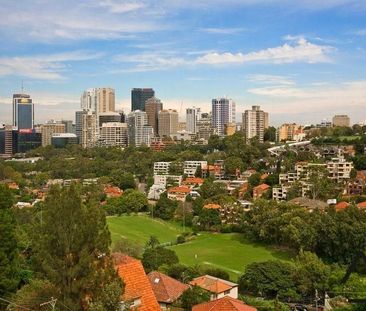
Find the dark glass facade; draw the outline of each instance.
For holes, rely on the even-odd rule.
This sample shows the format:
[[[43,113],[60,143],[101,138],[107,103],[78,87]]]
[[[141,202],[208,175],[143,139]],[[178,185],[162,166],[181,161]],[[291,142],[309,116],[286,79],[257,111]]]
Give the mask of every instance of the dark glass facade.
[[[42,146],[42,138],[41,133],[37,133],[33,131],[25,132],[17,131],[16,139],[15,143],[16,149],[14,153],[24,153],[31,150],[39,147]]]
[[[131,111],[138,110],[145,111],[145,102],[150,98],[155,96],[155,91],[151,88],[133,88],[131,92]]]
[[[62,137],[52,137],[51,142],[52,146],[53,146],[56,148],[65,148],[67,145],[72,144],[78,144],[78,138],[76,137],[64,137],[60,136]]]

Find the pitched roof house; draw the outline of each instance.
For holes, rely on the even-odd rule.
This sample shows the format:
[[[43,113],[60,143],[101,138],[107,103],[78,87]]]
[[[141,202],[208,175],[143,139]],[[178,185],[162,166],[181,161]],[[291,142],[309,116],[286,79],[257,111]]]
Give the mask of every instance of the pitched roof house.
[[[248,305],[247,305],[243,302],[239,300],[227,296],[216,300],[194,306],[193,305],[192,311],[257,311],[257,309]]]
[[[123,281],[125,285],[125,289],[122,298],[122,310],[152,311],[159,311],[161,310],[153,291],[149,280],[142,265],[141,261],[121,253],[113,254],[116,271]]]
[[[195,285],[200,287],[205,290],[211,293],[210,299],[215,300],[227,296],[229,296],[236,299],[238,296],[238,284],[233,283],[225,280],[208,275],[203,275],[205,276],[198,277],[194,279],[190,282],[191,285]]]
[[[149,280],[156,298],[159,303],[162,310],[167,310],[171,304],[175,302],[183,293],[185,291],[189,288],[189,286],[174,279],[162,273],[155,271],[151,271],[148,275]]]

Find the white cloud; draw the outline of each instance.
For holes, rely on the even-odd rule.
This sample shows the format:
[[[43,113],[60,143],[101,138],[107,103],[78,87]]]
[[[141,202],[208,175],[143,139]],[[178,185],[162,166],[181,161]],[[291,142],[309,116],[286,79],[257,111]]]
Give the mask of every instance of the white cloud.
[[[355,35],[362,36],[366,36],[366,29],[363,29],[359,30],[355,32],[357,34]]]
[[[63,72],[67,69],[65,63],[92,60],[101,57],[101,53],[91,53],[80,51],[73,51],[75,52],[70,52],[47,55],[28,56],[20,57],[0,57],[0,76],[7,76],[14,75],[43,80],[55,80],[64,79]]]
[[[264,107],[271,113],[279,116],[283,115],[288,119],[291,114],[304,121],[306,115],[308,122],[316,122],[325,117],[330,117],[334,114],[339,113],[351,114],[355,121],[359,121],[365,118],[366,96],[366,80],[360,81],[352,81],[335,84],[312,84],[304,87],[296,86],[285,86],[281,85],[269,87],[258,88],[254,88],[247,90],[248,93],[256,95],[258,100],[262,102]],[[286,121],[292,121],[291,119]]]
[[[108,8],[110,12],[115,13],[125,13],[135,11],[141,9],[145,7],[145,4],[141,2],[131,2],[119,1],[107,0],[103,0],[98,3],[99,6]]]
[[[295,83],[292,79],[286,76],[273,75],[263,74],[253,74],[247,76],[247,80],[257,83],[276,85],[294,85]]]
[[[206,33],[217,34],[222,34],[226,35],[240,33],[246,30],[244,29],[246,28],[202,28],[199,30]]]
[[[329,53],[335,49],[329,46],[316,45],[303,38],[299,38],[294,44],[285,43],[284,45],[278,47],[270,48],[246,54],[242,53],[238,53],[234,54],[229,52],[223,53],[213,53],[207,54],[197,59],[197,63],[204,64],[220,65],[221,64],[241,64],[249,62],[259,62],[284,63],[305,62],[309,63],[330,62]]]

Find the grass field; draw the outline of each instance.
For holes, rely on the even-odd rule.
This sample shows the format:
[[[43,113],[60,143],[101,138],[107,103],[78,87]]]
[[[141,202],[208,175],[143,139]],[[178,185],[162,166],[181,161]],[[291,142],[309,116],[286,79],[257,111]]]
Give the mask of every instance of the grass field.
[[[220,268],[226,270],[234,281],[238,276],[242,274],[245,266],[253,262],[265,261],[273,259],[290,260],[291,256],[287,252],[276,250],[261,245],[246,241],[242,235],[234,233],[226,234],[222,234],[202,233],[194,240],[178,245],[171,247],[177,254],[181,262],[188,265],[193,265],[197,264],[210,266]]]
[[[234,281],[243,273],[245,266],[253,262],[265,261],[273,259],[290,260],[290,254],[284,251],[275,250],[268,247],[250,242],[245,240],[242,235],[234,233],[225,234],[205,233],[201,233],[192,240],[180,245],[175,245],[171,247],[177,254],[181,263],[189,265],[205,265],[220,268],[226,270]],[[161,243],[175,241],[177,236],[182,233],[182,228],[178,225],[173,223],[165,222],[161,220],[148,218],[147,216],[123,216],[119,217],[110,217],[107,219],[113,242],[117,241],[120,237],[124,237],[143,245],[151,235],[155,235]]]
[[[112,239],[112,244],[116,241],[122,237],[127,238],[132,241],[134,241],[141,245],[144,245],[151,235],[156,236],[161,243],[176,241],[177,236],[181,234],[183,228],[173,223],[173,224],[157,219],[152,219],[147,216],[143,216],[131,215],[132,216],[109,217],[107,219],[108,224]]]

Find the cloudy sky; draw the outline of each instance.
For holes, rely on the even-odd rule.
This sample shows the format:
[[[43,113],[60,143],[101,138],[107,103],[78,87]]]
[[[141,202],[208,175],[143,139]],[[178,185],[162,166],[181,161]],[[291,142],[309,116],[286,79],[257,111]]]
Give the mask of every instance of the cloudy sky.
[[[14,92],[19,92],[23,80],[25,91],[34,98],[37,123],[53,118],[73,119],[75,110],[79,109],[79,97],[85,88],[106,86],[115,88],[118,108],[130,111],[130,90],[134,87],[153,87],[166,108],[175,108],[184,116],[185,108],[195,105],[209,112],[211,98],[228,96],[237,102],[237,122],[241,113],[252,105],[260,105],[270,113],[270,124],[277,125],[283,122],[315,123],[323,119],[330,119],[334,114],[348,113],[354,123],[366,120],[366,1],[354,0],[133,0],[1,0],[0,12],[0,121],[8,124],[11,120],[11,97]]]

